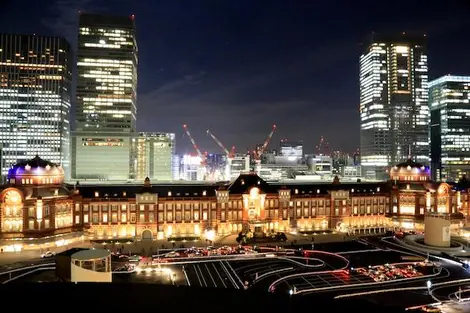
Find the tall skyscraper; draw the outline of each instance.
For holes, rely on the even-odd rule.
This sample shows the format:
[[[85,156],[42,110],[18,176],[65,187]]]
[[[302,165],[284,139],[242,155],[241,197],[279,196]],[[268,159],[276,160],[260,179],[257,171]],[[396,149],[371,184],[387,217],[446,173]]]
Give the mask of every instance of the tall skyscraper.
[[[431,163],[432,179],[440,181],[456,181],[463,175],[470,176],[470,76],[455,76],[447,75],[434,80],[429,83],[429,106],[431,114],[430,132],[431,148]]]
[[[364,169],[363,174],[370,177],[383,178],[386,170],[389,166],[405,160],[410,157],[417,162],[429,163],[429,151],[428,128],[429,119],[428,98],[428,75],[426,41],[425,36],[410,36],[403,34],[398,36],[384,36],[374,35],[372,41],[366,48],[360,59],[360,104],[361,126],[361,164]]]
[[[175,134],[171,133],[139,133],[137,137],[132,139],[133,151],[135,151],[135,165],[133,171],[136,171],[131,176],[135,177],[135,179],[142,181],[148,176],[152,181],[159,180],[168,181],[173,180],[173,158],[175,154]]]
[[[66,173],[69,173],[69,138],[70,132],[69,115],[70,111],[72,59],[70,55],[70,47],[66,40],[62,38],[27,35],[0,34],[0,115],[2,119],[0,126],[0,143],[2,147],[2,156],[1,171],[4,176],[12,164],[33,158],[37,154],[43,158],[62,165]]]
[[[72,178],[77,179],[102,179],[123,180],[129,178],[132,163],[131,156],[131,142],[136,126],[136,97],[138,52],[135,35],[134,16],[107,16],[92,14],[80,14],[77,56],[78,79],[77,84],[76,123],[72,138],[73,155],[72,160]]]
[[[76,131],[91,131],[134,132],[136,123],[136,98],[137,76],[137,46],[135,36],[134,16],[126,17],[105,16],[90,14],[80,14],[77,56],[78,79],[77,84]]]

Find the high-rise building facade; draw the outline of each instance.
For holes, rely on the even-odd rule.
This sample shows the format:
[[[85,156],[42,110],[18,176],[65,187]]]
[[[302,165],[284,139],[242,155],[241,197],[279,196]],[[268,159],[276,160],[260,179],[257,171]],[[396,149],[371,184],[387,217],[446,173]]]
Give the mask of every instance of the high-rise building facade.
[[[175,134],[171,133],[139,133],[137,137],[132,139],[133,143],[132,151],[135,151],[135,179],[142,180],[148,177],[153,181],[168,181],[173,180],[173,157],[175,154]]]
[[[463,175],[470,175],[470,76],[456,76],[448,75],[435,79],[429,83],[429,105],[431,117],[430,128],[431,152],[431,163],[432,179],[440,181],[456,181]]]
[[[77,64],[78,74],[76,94],[77,98],[76,109],[76,123],[72,138],[73,159],[72,170],[72,178],[77,179],[88,178],[122,180],[129,178],[132,165],[130,146],[133,136],[135,136],[136,118],[137,56],[138,52],[135,34],[134,16],[106,16],[91,14],[80,14],[77,56]],[[109,166],[116,168],[111,174],[108,170]],[[94,172],[90,172],[89,164],[93,164]],[[108,158],[114,154],[118,159]]]
[[[361,126],[361,164],[364,169],[365,176],[380,178],[384,175],[387,167],[405,160],[410,157],[421,163],[429,163],[429,151],[428,128],[429,119],[428,98],[428,75],[426,41],[424,36],[419,37],[402,34],[392,37],[374,35],[372,40],[360,58],[360,104]]]
[[[68,175],[70,157],[69,148],[70,126],[69,121],[71,92],[72,64],[73,59],[70,55],[70,47],[67,41],[63,38],[26,35],[0,34],[0,143],[2,147],[2,161],[1,166],[2,176],[7,173],[12,164],[32,158],[37,154],[61,165]]]
[[[77,56],[78,79],[77,84],[76,131],[115,131],[130,132],[135,131],[136,117],[137,58],[137,45],[135,35],[134,16],[126,17],[105,16],[90,14],[80,14]]]

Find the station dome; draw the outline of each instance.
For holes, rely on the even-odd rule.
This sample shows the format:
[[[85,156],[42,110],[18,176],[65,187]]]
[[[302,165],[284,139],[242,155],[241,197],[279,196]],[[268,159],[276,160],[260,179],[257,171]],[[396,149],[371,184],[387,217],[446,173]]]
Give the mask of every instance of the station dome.
[[[424,165],[420,163],[415,162],[409,158],[407,161],[398,164],[394,166],[390,169],[390,179],[396,181],[430,181],[430,171],[429,167]]]
[[[37,156],[35,158],[15,164],[8,170],[8,180],[11,184],[20,185],[36,185],[59,184],[63,183],[64,179],[64,170],[60,165],[43,159]]]

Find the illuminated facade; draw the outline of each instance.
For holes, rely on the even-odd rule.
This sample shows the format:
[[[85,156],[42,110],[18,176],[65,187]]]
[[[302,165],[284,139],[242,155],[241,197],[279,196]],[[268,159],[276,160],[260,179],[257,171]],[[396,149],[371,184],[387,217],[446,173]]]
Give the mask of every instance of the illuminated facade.
[[[26,248],[40,240],[72,240],[83,233],[90,239],[139,239],[143,238],[164,239],[223,236],[243,231],[266,232],[275,231],[311,234],[316,231],[336,230],[340,232],[357,233],[383,232],[389,229],[422,229],[425,214],[442,214],[451,219],[453,229],[462,226],[469,211],[469,188],[460,188],[444,183],[433,183],[429,181],[429,169],[411,161],[399,165],[391,171],[392,180],[385,182],[363,183],[342,183],[336,178],[332,183],[284,185],[264,182],[257,174],[243,174],[231,183],[222,184],[196,183],[152,185],[147,177],[142,185],[127,184],[115,185],[63,185],[63,171],[60,166],[37,158],[13,166],[9,174],[9,183],[0,189],[0,245],[10,251],[24,239],[29,243],[18,248]]]
[[[423,165],[410,160],[399,164],[390,169],[390,179],[392,183],[391,194],[391,205],[390,210],[387,216],[391,218],[391,221],[395,229],[414,230],[424,231],[424,224],[425,216],[432,214],[445,216],[447,220],[450,220],[453,229],[460,228],[465,221],[466,212],[468,211],[468,189],[461,190],[457,186],[453,186],[446,183],[431,182],[431,175],[429,167]]]
[[[136,116],[137,56],[138,51],[135,36],[134,16],[124,17],[105,16],[90,14],[80,14],[77,59],[78,76],[76,93],[77,97],[76,108],[76,129],[72,135],[72,148],[73,152],[72,179],[98,179],[121,180],[129,179],[131,162],[130,140],[135,132]],[[109,171],[110,157],[113,156],[114,167],[116,171]]]
[[[134,163],[132,156],[132,140],[135,134],[127,133],[105,132],[76,132],[72,137],[72,178],[75,180],[113,180],[124,181],[131,178],[131,169]]]
[[[301,159],[303,156],[303,142],[301,141],[294,142],[294,141],[281,140],[280,143],[280,150],[279,152],[281,156],[285,156],[297,159]]]
[[[363,174],[372,178],[386,178],[385,173],[387,168],[406,159],[410,154],[416,162],[429,163],[428,125],[429,121],[428,96],[428,76],[426,43],[424,37],[411,37],[404,35],[390,38],[375,35],[372,42],[360,58],[360,103],[361,125],[361,164],[364,168]]]
[[[52,37],[44,37],[32,35],[20,35],[0,34],[0,115],[3,119],[0,123],[0,141],[2,148],[2,160],[1,167],[2,175],[6,175],[10,166],[18,162],[26,160],[38,153],[57,163],[61,164],[68,173],[70,155],[69,150],[69,137],[70,133],[69,118],[71,91],[71,63],[70,48],[65,39]]]
[[[470,76],[454,76],[448,75],[429,82],[429,106],[431,114],[430,132],[431,148],[431,165],[433,180],[444,181],[456,181],[464,175],[470,176]]]
[[[136,137],[132,139],[132,150],[135,154],[134,168],[135,174],[130,176],[132,176],[141,181],[148,176],[152,180],[159,180],[168,181],[173,180],[173,157],[175,154],[175,134],[171,133],[139,133]]]
[[[100,131],[131,132],[135,131],[136,117],[137,56],[137,44],[135,38],[135,32],[134,17],[118,17],[89,14],[80,14],[77,58],[78,78],[77,84],[76,131]]]

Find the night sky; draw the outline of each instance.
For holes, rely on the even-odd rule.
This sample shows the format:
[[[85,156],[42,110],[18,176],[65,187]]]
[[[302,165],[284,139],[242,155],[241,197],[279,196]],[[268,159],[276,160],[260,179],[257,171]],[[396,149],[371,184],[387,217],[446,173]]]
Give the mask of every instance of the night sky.
[[[362,50],[361,44],[367,41],[372,31],[386,33],[396,32],[427,33],[428,41],[430,79],[447,74],[470,75],[470,1],[460,0],[439,1],[435,0],[396,1],[310,0],[133,0],[0,0],[0,32],[65,36],[75,49],[78,23],[78,11],[124,15],[135,14],[139,49],[138,110],[138,130],[172,132],[177,134],[177,152],[193,152],[188,139],[182,136],[182,124],[187,123],[201,149],[218,153],[221,149],[205,134],[208,128],[228,147],[235,145],[240,152],[263,142],[274,123],[279,127],[270,147],[277,147],[279,139],[304,140],[305,152],[312,152],[321,135],[327,138],[332,149],[355,150],[359,144],[359,113],[358,61]]]

